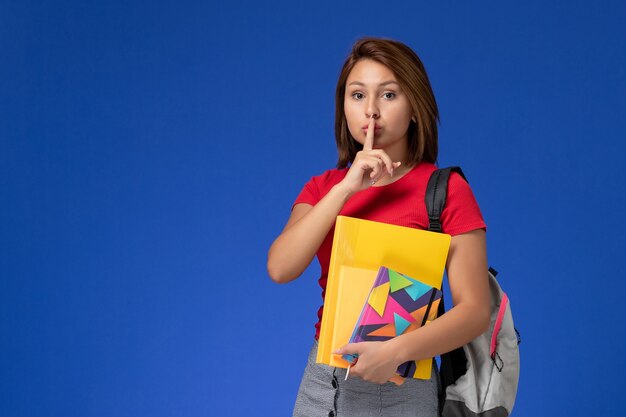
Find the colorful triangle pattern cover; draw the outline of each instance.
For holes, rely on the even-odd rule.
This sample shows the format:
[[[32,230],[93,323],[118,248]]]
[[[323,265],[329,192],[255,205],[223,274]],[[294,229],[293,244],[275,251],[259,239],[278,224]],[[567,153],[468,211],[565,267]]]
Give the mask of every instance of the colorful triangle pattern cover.
[[[384,341],[414,330],[435,319],[442,293],[439,289],[427,285],[416,279],[411,278],[382,266],[379,270],[376,278],[353,332],[350,343],[369,341]],[[409,361],[399,366],[396,373],[402,377],[416,377],[418,365],[417,361]],[[350,362],[354,361],[355,357],[351,355],[343,355],[344,359]]]

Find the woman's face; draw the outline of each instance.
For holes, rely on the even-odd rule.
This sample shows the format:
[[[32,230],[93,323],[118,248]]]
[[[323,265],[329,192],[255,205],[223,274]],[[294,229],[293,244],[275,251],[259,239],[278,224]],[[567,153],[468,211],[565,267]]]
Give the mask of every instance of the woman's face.
[[[366,136],[370,115],[374,114],[375,124],[374,149],[384,149],[392,158],[403,158],[407,148],[407,132],[412,116],[412,109],[393,72],[386,66],[370,59],[363,59],[357,62],[347,78],[344,101],[344,111],[350,133],[358,143],[363,144]]]

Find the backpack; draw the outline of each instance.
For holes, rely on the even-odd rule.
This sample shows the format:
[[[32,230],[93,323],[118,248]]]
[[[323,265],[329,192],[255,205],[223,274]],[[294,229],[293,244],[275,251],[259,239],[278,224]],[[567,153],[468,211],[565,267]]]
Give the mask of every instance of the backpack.
[[[440,406],[441,417],[508,417],[512,411],[516,395],[520,369],[520,362],[518,345],[521,341],[519,334],[515,328],[507,295],[502,290],[496,279],[497,272],[489,267],[488,274],[490,286],[491,316],[489,330],[462,347],[441,355],[440,375],[442,386]],[[448,180],[452,171],[457,172],[466,182],[467,180],[459,167],[450,167],[434,171],[429,180],[425,197],[429,221],[429,231],[442,232],[440,218],[446,203]],[[439,304],[438,317],[445,313],[443,299]]]

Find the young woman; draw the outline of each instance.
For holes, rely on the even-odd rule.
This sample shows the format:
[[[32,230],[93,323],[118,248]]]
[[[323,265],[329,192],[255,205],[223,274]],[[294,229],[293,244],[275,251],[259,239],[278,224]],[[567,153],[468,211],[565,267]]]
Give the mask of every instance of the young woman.
[[[356,42],[341,71],[336,90],[335,134],[339,155],[337,167],[311,179],[304,187],[294,204],[287,224],[269,250],[267,267],[270,276],[276,283],[287,283],[299,277],[317,253],[322,273],[319,283],[324,298],[336,215],[343,215],[414,228],[427,229],[428,221],[424,200],[425,191],[429,176],[436,168],[438,145],[437,128],[438,110],[426,72],[418,56],[408,46],[396,41],[364,37]],[[300,387],[293,416],[319,416],[438,416],[439,379],[435,364],[430,380],[409,379],[400,387],[388,381],[402,362],[433,357],[463,345],[485,331],[489,324],[489,305],[485,233],[486,227],[472,192],[467,183],[454,172],[450,177],[447,203],[441,217],[443,232],[453,236],[446,266],[454,307],[429,325],[385,342],[365,342],[346,345],[334,353],[358,353],[359,357],[345,382],[346,370],[315,363],[323,305],[319,310],[315,339]]]

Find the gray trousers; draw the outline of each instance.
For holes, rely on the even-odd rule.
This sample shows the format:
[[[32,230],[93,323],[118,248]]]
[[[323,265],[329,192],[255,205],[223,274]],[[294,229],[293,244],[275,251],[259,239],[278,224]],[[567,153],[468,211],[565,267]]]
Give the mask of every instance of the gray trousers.
[[[407,378],[404,384],[399,386],[390,382],[381,385],[365,381],[357,377],[350,377],[345,382],[346,369],[332,367],[316,363],[317,348],[318,344],[316,340],[310,352],[298,393],[292,417],[434,417],[438,417],[440,382],[436,364],[433,360],[433,372],[430,380],[423,380]]]

